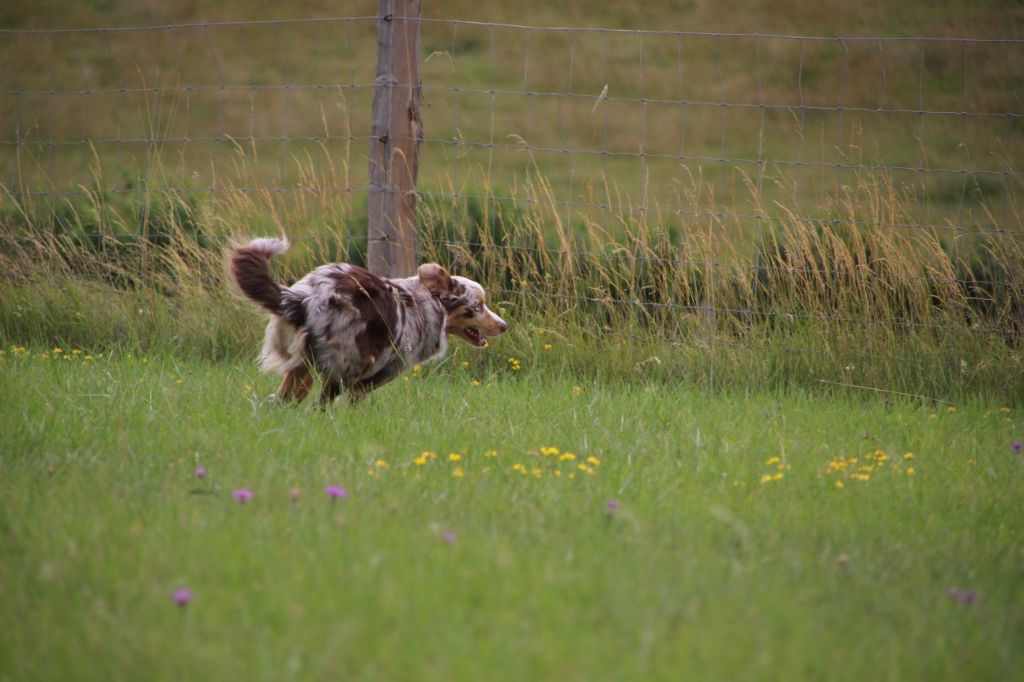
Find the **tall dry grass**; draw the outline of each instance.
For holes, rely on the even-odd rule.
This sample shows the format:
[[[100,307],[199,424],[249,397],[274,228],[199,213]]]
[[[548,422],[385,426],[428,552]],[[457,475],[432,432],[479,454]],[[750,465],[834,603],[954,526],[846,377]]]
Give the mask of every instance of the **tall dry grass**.
[[[610,208],[603,217],[559,203],[539,167],[509,189],[442,178],[445,189],[420,199],[421,256],[481,280],[514,330],[488,354],[469,356],[472,362],[501,364],[512,354],[537,367],[557,367],[583,375],[693,382],[704,386],[817,387],[857,386],[937,397],[984,392],[1016,400],[1023,398],[1021,340],[1024,329],[1024,245],[1021,218],[1001,231],[968,234],[891,225],[915,222],[915,196],[881,173],[860,176],[829,198],[830,220],[809,220],[794,211],[763,219],[755,231],[716,199],[697,172],[690,176],[683,200],[702,211],[681,216],[639,210],[609,182],[596,189]],[[296,246],[276,266],[283,280],[295,279],[315,264],[331,260],[361,261],[365,250],[365,212],[358,196],[330,192],[343,183],[351,161],[348,151],[335,160],[326,147],[297,160],[301,192],[250,191],[243,182],[227,181],[201,202],[179,193],[143,193],[132,207],[107,194],[98,173],[83,202],[16,201],[5,213],[0,255],[4,294],[0,300],[0,339],[4,344],[63,345],[170,353],[212,359],[252,357],[261,331],[258,313],[230,295],[222,277],[222,248],[232,238],[271,233],[288,235]],[[237,177],[244,179],[254,160],[252,151],[236,149]],[[756,182],[746,182],[754,205],[760,201]],[[656,209],[657,196],[642,203]]]

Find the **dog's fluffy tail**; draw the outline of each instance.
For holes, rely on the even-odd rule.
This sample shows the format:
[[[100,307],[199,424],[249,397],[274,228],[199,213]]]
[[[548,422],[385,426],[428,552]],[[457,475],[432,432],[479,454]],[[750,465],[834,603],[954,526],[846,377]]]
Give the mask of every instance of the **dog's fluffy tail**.
[[[268,262],[271,257],[286,252],[290,246],[287,240],[278,238],[257,238],[245,245],[234,246],[229,252],[228,265],[229,277],[241,293],[270,312],[280,315],[284,312],[283,294],[286,289],[272,279]]]

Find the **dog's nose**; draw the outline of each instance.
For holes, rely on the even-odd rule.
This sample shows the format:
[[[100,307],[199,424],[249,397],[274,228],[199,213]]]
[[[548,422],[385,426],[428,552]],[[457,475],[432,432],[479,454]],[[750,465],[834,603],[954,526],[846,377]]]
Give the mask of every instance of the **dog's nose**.
[[[507,329],[508,328],[507,324],[503,321],[499,322],[499,328],[500,332],[498,333],[504,333]]]

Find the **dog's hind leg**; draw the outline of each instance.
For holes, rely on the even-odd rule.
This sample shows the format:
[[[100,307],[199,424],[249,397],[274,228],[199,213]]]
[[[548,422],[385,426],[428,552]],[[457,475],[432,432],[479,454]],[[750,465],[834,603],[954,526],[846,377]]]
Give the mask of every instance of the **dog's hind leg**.
[[[309,367],[306,365],[302,365],[285,373],[284,379],[276,394],[276,401],[286,403],[291,401],[300,402],[305,399],[312,387],[313,383],[313,377]]]

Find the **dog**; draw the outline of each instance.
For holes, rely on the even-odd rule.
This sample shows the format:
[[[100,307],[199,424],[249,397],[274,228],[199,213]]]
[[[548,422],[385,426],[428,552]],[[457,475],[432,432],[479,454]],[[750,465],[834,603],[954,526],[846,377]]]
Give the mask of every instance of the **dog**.
[[[436,262],[421,265],[416,276],[392,279],[377,277],[359,266],[337,262],[318,267],[289,287],[278,283],[270,276],[269,259],[288,250],[287,239],[261,238],[231,248],[228,255],[228,277],[242,294],[271,313],[260,357],[261,369],[284,374],[284,380],[271,401],[302,402],[313,387],[315,372],[321,379],[320,405],[326,407],[345,389],[354,402],[400,375],[408,366],[436,361],[446,353],[449,334],[455,334],[475,347],[486,347],[488,339],[507,331],[507,323],[487,307],[485,289],[475,281],[451,275]]]

